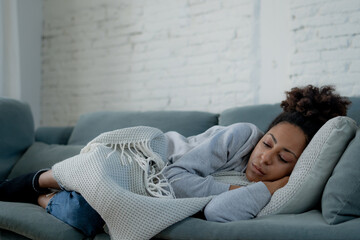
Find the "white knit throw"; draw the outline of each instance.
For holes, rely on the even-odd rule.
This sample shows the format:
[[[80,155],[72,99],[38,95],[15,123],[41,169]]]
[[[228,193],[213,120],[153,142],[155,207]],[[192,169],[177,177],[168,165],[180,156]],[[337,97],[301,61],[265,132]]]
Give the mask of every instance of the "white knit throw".
[[[171,187],[161,172],[165,165],[166,153],[166,142],[164,134],[158,129],[147,127],[133,127],[114,131],[101,134],[84,147],[80,154],[56,164],[52,168],[55,179],[65,189],[79,192],[94,209],[101,215],[108,227],[111,239],[149,239],[167,227],[199,211],[210,201],[212,197],[175,199]]]

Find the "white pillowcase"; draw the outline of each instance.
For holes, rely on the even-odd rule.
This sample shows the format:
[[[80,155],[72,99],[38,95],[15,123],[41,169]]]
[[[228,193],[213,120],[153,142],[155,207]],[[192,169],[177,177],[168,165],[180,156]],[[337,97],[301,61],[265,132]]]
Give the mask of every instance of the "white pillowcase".
[[[303,152],[295,166],[287,185],[274,193],[270,201],[260,212],[257,216],[262,216],[272,214],[295,214],[304,212],[313,209],[320,201],[325,185],[337,163],[350,141],[355,135],[357,127],[355,121],[348,117],[335,117],[324,124],[320,130],[315,135]]]

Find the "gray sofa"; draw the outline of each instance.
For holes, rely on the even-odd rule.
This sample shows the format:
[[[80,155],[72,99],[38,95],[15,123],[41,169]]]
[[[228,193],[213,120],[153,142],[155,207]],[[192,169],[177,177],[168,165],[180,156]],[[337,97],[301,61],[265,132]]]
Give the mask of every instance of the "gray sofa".
[[[156,127],[165,132],[175,130],[186,136],[194,135],[202,132],[214,125],[228,125],[238,122],[252,122],[264,131],[272,120],[281,110],[278,104],[272,105],[262,105],[232,108],[217,114],[205,112],[185,111],[122,112],[96,112],[81,116],[76,125],[69,127],[41,127],[34,131],[33,117],[28,105],[15,100],[0,98],[0,180],[16,177],[21,174],[52,166],[55,163],[79,153],[81,148],[89,141],[103,132],[126,127],[142,125]],[[360,239],[360,130],[349,144],[329,180],[337,189],[343,190],[346,200],[339,213],[339,217],[343,219],[340,224],[329,224],[324,217],[321,203],[328,199],[319,199],[319,204],[317,208],[301,214],[288,214],[260,217],[252,220],[223,223],[208,222],[198,218],[190,217],[171,226],[158,234],[154,239],[299,239]],[[75,229],[48,214],[39,206],[21,203],[0,202],[0,239],[85,239],[85,236]],[[353,97],[351,106],[348,115],[360,123],[360,97]],[[94,239],[109,239],[109,235],[102,233],[97,235]]]

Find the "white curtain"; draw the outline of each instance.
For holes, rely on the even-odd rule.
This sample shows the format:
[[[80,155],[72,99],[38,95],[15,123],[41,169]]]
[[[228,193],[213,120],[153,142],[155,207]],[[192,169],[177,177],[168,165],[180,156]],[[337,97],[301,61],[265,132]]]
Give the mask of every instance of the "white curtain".
[[[21,99],[20,72],[19,37],[18,24],[18,17],[17,6],[18,2],[13,0],[0,0],[0,17],[0,52],[1,56],[0,63],[1,63],[0,70],[1,71],[0,78],[0,95],[3,97],[8,97],[17,99]]]
[[[40,122],[40,113],[41,73],[41,50],[42,28],[42,0],[0,0],[0,96],[16,99],[26,102],[30,105],[34,117],[35,127],[39,126]]]

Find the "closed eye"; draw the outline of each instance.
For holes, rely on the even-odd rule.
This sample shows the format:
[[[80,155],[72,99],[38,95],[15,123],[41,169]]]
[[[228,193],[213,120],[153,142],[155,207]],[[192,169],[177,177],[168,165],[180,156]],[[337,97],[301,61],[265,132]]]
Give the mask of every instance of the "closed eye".
[[[263,143],[265,147],[270,148],[271,148],[270,144],[269,144],[264,141]]]
[[[289,162],[284,159],[284,157],[283,159],[280,155],[279,158],[282,162],[287,163]]]

